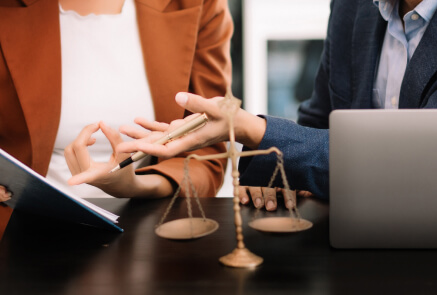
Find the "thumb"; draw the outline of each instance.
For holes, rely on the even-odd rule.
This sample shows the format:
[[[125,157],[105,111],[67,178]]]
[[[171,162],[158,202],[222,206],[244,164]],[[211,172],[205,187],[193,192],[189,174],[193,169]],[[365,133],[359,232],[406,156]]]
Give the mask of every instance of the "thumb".
[[[215,115],[217,111],[217,107],[215,99],[207,99],[202,97],[198,95],[193,94],[184,92],[180,92],[176,94],[175,101],[182,107],[194,113],[205,113],[208,115]]]
[[[100,175],[98,174],[102,172],[100,172],[95,170],[89,169],[85,171],[75,175],[70,178],[67,182],[70,186],[77,185],[85,183],[91,183],[97,179],[98,179]]]
[[[68,179],[67,183],[71,186],[77,185],[85,183],[90,179],[92,179],[93,175],[93,173],[89,171],[85,171],[85,172],[80,173],[73,176],[69,179]]]

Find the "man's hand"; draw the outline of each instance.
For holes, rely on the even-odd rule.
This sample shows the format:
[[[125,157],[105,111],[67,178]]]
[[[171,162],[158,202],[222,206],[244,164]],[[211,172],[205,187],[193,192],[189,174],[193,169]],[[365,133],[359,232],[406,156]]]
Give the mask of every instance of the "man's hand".
[[[308,191],[300,191],[290,190],[288,194],[287,194],[285,189],[277,188],[258,187],[240,186],[239,189],[239,196],[241,204],[245,205],[250,204],[251,199],[255,207],[259,209],[265,207],[267,211],[275,211],[277,208],[277,194],[281,192],[284,200],[285,207],[288,209],[293,206],[297,196],[302,197],[310,197],[314,195]]]
[[[273,211],[277,209],[277,194],[282,193],[284,201],[285,207],[290,208],[293,204],[296,199],[296,191],[292,190],[288,191],[288,192],[284,189],[276,188],[258,187],[240,186],[239,189],[240,202],[243,204],[249,204],[251,199],[255,207],[259,209],[265,207],[267,211]]]

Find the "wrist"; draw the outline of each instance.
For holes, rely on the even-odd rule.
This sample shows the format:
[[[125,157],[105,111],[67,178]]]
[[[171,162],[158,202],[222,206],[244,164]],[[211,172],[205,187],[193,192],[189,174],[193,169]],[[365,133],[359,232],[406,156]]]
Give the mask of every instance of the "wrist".
[[[251,149],[257,149],[263,138],[266,130],[266,123],[265,119],[254,115],[247,112],[241,109],[236,114],[234,122],[236,141],[246,146]]]
[[[100,188],[108,194],[118,198],[160,198],[170,196],[175,191],[170,180],[163,176],[158,174],[149,174],[139,175],[127,173],[122,173],[116,180],[111,182],[111,185],[105,184],[92,184],[95,186]]]

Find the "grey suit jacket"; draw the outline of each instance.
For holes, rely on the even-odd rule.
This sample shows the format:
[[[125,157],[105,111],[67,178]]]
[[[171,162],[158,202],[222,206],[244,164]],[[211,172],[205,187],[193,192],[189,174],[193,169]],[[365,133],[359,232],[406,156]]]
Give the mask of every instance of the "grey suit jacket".
[[[302,103],[299,112],[298,125],[290,121],[271,117],[267,117],[267,130],[259,149],[276,146],[284,152],[284,160],[288,179],[293,188],[308,190],[323,198],[329,198],[329,130],[329,113],[336,109],[365,109],[374,108],[372,101],[373,86],[387,23],[381,16],[378,9],[371,0],[332,0],[331,5],[331,13],[320,67],[316,78],[314,92],[310,99]],[[406,70],[402,83],[399,108],[437,108],[437,16],[434,15]],[[258,157],[240,160],[241,183],[247,185],[267,185],[268,175],[274,167],[275,160],[273,155],[269,157]],[[282,186],[281,180],[278,176],[274,185]]]

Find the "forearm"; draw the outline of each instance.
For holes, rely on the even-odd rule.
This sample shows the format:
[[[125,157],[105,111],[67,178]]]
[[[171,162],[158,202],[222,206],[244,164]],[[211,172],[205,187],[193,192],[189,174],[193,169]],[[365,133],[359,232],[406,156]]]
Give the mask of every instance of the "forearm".
[[[265,149],[275,146],[283,152],[284,166],[288,181],[292,189],[307,190],[322,198],[328,198],[329,194],[329,130],[311,128],[300,126],[293,122],[285,119],[266,117],[267,123],[266,134],[258,148]],[[242,185],[261,186],[267,186],[274,169],[277,163],[277,157],[274,153],[266,156],[258,156],[250,158],[240,158],[239,169],[241,174],[240,181]],[[275,179],[273,187],[282,187],[283,183],[280,174]]]
[[[172,182],[167,178],[161,175],[157,174],[148,174],[146,175],[135,175],[129,179],[119,179],[119,181],[115,182],[110,185],[104,185],[100,184],[96,186],[99,187],[107,193],[117,198],[160,198],[169,196],[173,194],[174,190]]]
[[[193,159],[188,162],[188,171],[193,184],[195,187],[197,192],[200,197],[215,197],[223,182],[223,177],[226,166],[226,159],[219,159],[207,161],[200,161]],[[176,186],[181,185],[180,196],[186,196],[186,189],[183,184],[183,180],[185,176],[185,171],[184,167],[185,163],[185,158],[191,153],[199,155],[208,155],[227,152],[224,143],[214,145],[210,146],[187,153],[183,153],[175,157],[165,160],[161,160],[158,164],[142,168],[137,170],[138,174],[146,173],[149,174],[155,174],[157,173],[164,176],[172,182]]]
[[[173,184],[170,179],[169,179],[164,176],[157,174],[152,174],[148,175],[136,175],[136,190],[134,191],[135,195],[131,196],[132,197],[158,198],[167,197],[173,195],[175,189]]]

